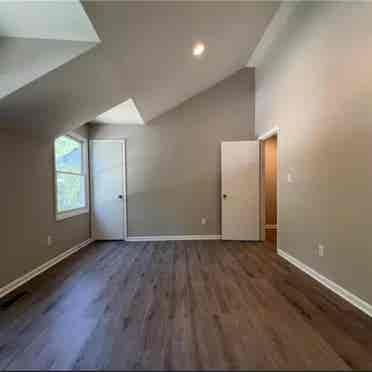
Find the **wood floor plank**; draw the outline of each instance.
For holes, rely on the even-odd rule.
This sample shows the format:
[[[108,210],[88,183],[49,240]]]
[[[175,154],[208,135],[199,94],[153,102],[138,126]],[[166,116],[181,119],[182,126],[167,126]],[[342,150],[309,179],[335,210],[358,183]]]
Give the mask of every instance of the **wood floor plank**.
[[[148,243],[138,247],[138,251],[135,257],[129,263],[128,272],[122,272],[122,274],[117,280],[117,284],[114,288],[113,295],[108,298],[103,294],[101,309],[103,306],[106,310],[100,313],[98,322],[92,331],[91,337],[81,350],[75,364],[73,365],[73,369],[102,369],[109,368],[113,359],[112,354],[117,342],[122,350],[117,350],[119,356],[125,352],[125,344],[119,341],[126,341],[119,336],[125,333],[131,321],[128,309],[133,304],[133,299],[138,292],[144,273],[154,256],[154,251],[150,244]]]
[[[60,297],[58,302],[54,302],[51,307],[49,313],[45,313],[47,321],[42,323],[46,325],[42,333],[34,335],[32,340],[23,351],[21,355],[17,354],[7,368],[12,370],[27,369],[30,362],[38,369],[68,369],[76,357],[79,350],[90,335],[98,320],[99,313],[95,308],[103,303],[97,301],[103,291],[106,297],[109,294],[112,287],[112,279],[118,272],[123,270],[124,260],[128,257],[126,249],[122,254],[118,256],[107,265],[102,265],[98,263],[94,271],[86,273],[65,295]],[[100,307],[102,313],[106,311],[108,304]],[[75,308],[73,313],[68,309]]]
[[[125,369],[154,370],[217,370],[266,369],[321,370],[372,369],[372,320],[268,249],[261,243],[253,243],[226,241],[179,241],[175,242],[96,242],[33,280],[18,290],[26,293],[9,307],[0,309],[0,370],[33,369],[71,369],[114,370]]]
[[[92,261],[87,265],[82,264],[81,270],[78,272],[72,271],[70,276],[61,281],[58,275],[59,286],[47,286],[43,281],[39,290],[36,283],[32,282],[24,287],[26,291],[30,291],[33,295],[22,299],[16,306],[12,308],[12,312],[2,312],[1,315],[2,320],[7,320],[9,326],[1,326],[0,357],[0,368],[5,368],[14,359],[16,354],[30,345],[30,339],[34,339],[40,334],[44,332],[46,328],[60,316],[59,306],[67,296],[72,296],[75,292],[79,297],[81,294],[81,286],[83,282],[83,278],[89,274],[95,277],[95,270],[99,270],[101,266],[108,269],[111,265],[111,258],[120,257],[120,252],[109,244],[105,253],[105,264],[100,265],[99,261]],[[59,269],[70,269],[66,262]],[[96,259],[100,260],[101,256],[96,254]],[[18,311],[18,307],[23,308],[22,312]],[[35,281],[39,282],[41,277]]]

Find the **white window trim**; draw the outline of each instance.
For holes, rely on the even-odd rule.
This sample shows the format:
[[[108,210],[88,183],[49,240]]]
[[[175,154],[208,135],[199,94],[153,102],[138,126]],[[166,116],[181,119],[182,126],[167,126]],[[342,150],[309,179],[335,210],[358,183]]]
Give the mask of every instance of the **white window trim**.
[[[55,142],[53,145],[53,152],[54,174],[54,184],[55,192],[54,190],[55,206],[55,211],[56,221],[60,221],[66,219],[76,216],[89,213],[90,211],[90,204],[89,185],[88,146],[88,140],[74,132],[71,132],[64,135],[69,137],[82,143],[83,145],[83,172],[85,187],[85,207],[67,211],[63,212],[58,212],[57,186],[57,172],[55,158]]]

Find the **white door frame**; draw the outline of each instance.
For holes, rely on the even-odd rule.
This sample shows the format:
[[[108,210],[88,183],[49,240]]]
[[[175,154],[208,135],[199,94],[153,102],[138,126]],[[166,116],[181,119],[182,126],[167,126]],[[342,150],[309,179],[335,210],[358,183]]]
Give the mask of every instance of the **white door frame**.
[[[258,137],[258,140],[260,144],[260,206],[260,238],[263,242],[265,239],[265,227],[266,223],[265,218],[265,208],[264,172],[264,168],[265,162],[263,142],[268,139],[274,136],[277,136],[277,149],[276,147],[277,155],[277,234],[279,234],[279,218],[278,220],[279,212],[279,159],[279,134],[280,132],[279,127],[275,127]],[[279,248],[278,244],[279,239],[277,239],[277,252]]]
[[[90,180],[90,195],[93,196],[93,173],[91,172],[92,166],[92,157],[90,156],[91,152],[91,147],[94,142],[109,142],[120,143],[122,144],[123,164],[123,202],[124,200],[123,206],[124,210],[123,211],[124,218],[123,229],[123,237],[125,242],[128,236],[127,219],[128,221],[127,214],[127,189],[126,156],[126,139],[119,140],[117,139],[93,139],[89,141],[89,158],[90,158],[89,162],[90,170],[89,168]],[[91,220],[90,222],[92,235],[93,233],[93,219],[91,213]],[[93,212],[94,209],[93,200],[91,200],[91,211]]]

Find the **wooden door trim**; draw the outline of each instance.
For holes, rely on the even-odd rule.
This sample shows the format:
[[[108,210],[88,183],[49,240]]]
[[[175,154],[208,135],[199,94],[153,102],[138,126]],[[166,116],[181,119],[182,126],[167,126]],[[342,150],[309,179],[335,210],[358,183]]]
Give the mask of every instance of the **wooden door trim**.
[[[277,234],[279,234],[279,197],[279,135],[280,132],[279,127],[274,127],[268,131],[258,137],[259,144],[260,160],[260,223],[260,239],[264,242],[266,233],[265,230],[266,223],[265,216],[265,196],[264,198],[265,191],[264,187],[265,183],[265,178],[264,167],[265,163],[264,148],[264,141],[272,137],[277,136],[277,145],[276,149],[277,153]],[[277,239],[277,250],[280,250],[278,245],[279,239]]]

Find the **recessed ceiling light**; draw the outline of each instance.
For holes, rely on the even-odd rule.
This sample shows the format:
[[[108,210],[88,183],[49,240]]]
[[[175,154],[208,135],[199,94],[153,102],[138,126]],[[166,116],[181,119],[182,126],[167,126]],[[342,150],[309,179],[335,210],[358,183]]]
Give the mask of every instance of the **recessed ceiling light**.
[[[195,57],[199,57],[204,53],[205,49],[205,45],[203,43],[199,42],[195,44],[193,48],[193,54]]]

